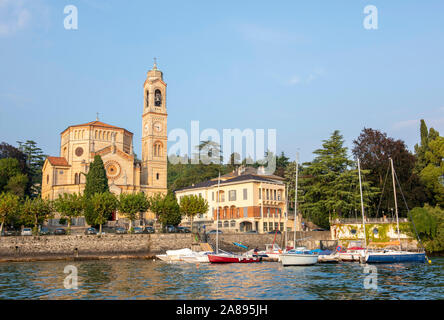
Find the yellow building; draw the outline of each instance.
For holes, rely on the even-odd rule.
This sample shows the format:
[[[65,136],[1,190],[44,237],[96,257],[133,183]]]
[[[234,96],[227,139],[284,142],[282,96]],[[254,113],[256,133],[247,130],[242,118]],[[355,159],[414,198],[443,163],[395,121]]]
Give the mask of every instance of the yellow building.
[[[240,167],[239,169],[221,177],[219,189],[218,186],[218,178],[213,179],[175,191],[178,201],[185,195],[197,195],[206,199],[209,206],[208,212],[202,213],[193,219],[193,226],[207,225],[207,229],[216,229],[217,213],[219,209],[219,229],[231,232],[244,232],[254,230],[261,234],[277,229],[281,231],[293,231],[293,219],[287,220],[285,185],[282,177],[271,175],[265,175],[262,168],[256,169],[249,167]],[[189,225],[189,220],[184,218],[182,225]],[[218,189],[220,190],[218,201]]]
[[[70,126],[61,133],[60,153],[58,157],[49,156],[43,165],[42,186],[42,198],[53,200],[63,193],[82,193],[85,187],[85,176],[95,155],[101,155],[105,167],[111,192],[117,195],[127,192],[132,193],[141,191],[149,195],[160,192],[166,193],[167,189],[167,124],[166,99],[166,84],[163,80],[163,75],[154,63],[152,70],[148,71],[146,80],[143,87],[142,132],[142,160],[136,160],[133,148],[133,133],[123,128],[104,123],[97,120],[83,124]]]

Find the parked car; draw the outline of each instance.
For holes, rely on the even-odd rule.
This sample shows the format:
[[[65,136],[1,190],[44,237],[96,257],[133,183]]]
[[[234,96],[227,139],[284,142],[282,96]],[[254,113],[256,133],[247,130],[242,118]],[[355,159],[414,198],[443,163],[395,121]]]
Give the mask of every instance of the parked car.
[[[245,233],[250,234],[257,234],[258,233],[257,230],[248,230],[250,231],[246,231]]]
[[[281,234],[281,231],[279,230],[272,230],[274,231],[269,231],[268,234],[273,234],[278,233],[276,234]]]
[[[220,230],[211,230],[206,233],[208,234],[216,234],[217,233],[221,234],[224,233]]]
[[[115,232],[117,234],[126,234],[127,232],[125,228],[121,227],[116,227]]]
[[[86,235],[95,235],[97,234],[97,230],[95,228],[91,227],[90,227],[86,229],[85,232]]]
[[[139,227],[135,227],[134,229],[133,227],[134,233],[135,234],[142,234],[143,232],[143,228]]]
[[[174,233],[178,232],[177,228],[175,226],[171,225],[166,225],[166,227],[165,228],[167,233]]]
[[[147,234],[151,234],[156,232],[155,231],[153,227],[149,226],[147,226],[143,231],[143,233]]]
[[[177,229],[178,232],[181,233],[191,233],[191,230],[190,229],[186,227],[178,226]]]
[[[5,236],[13,236],[17,235],[17,232],[14,230],[3,230],[3,231],[2,235]]]
[[[41,227],[40,232],[39,230],[39,235],[49,235],[51,234],[50,230],[46,227]]]
[[[317,229],[313,229],[313,231],[328,231],[328,230],[320,228],[315,228]]]
[[[24,236],[32,236],[32,229],[30,228],[23,228],[22,232],[21,230],[21,235]]]
[[[54,235],[65,235],[67,234],[65,229],[63,228],[57,228],[56,230],[55,228]]]

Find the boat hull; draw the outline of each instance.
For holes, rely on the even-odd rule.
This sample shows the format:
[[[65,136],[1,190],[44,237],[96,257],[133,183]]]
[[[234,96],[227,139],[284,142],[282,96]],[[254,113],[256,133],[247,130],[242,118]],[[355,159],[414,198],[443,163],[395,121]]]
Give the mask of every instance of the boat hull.
[[[349,262],[359,262],[361,259],[365,254],[365,250],[353,250],[355,251],[351,251],[341,252],[339,254],[339,259],[340,261]]]
[[[339,255],[335,254],[336,255],[319,255],[318,260],[319,263],[338,263],[339,261]]]
[[[313,265],[317,263],[318,261],[318,255],[306,254],[282,254],[280,255],[280,259],[281,261],[283,266],[300,266]]]
[[[261,261],[260,257],[248,257],[238,256],[232,255],[234,256],[222,255],[214,255],[208,254],[208,259],[210,263],[254,263],[259,262]]]
[[[403,252],[390,252],[388,253],[371,253],[367,254],[365,259],[366,263],[398,263],[409,262],[426,263],[426,258],[425,253]]]

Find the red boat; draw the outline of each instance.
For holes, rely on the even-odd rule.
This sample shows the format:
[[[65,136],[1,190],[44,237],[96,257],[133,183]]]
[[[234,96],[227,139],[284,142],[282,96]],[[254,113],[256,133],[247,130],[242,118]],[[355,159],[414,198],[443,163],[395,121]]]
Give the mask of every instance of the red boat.
[[[219,253],[221,254],[208,254],[208,258],[210,263],[251,263],[258,262],[262,261],[260,257],[255,257],[239,255],[229,254]]]

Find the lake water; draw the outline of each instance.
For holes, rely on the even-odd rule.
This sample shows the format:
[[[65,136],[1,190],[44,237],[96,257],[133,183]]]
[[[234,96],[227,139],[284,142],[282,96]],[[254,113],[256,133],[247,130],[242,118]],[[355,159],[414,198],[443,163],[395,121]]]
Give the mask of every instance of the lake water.
[[[372,274],[366,273],[364,267],[358,263],[322,264],[304,267],[282,267],[279,262],[267,262],[252,264],[235,264],[223,265],[201,264],[168,264],[160,261],[142,260],[103,260],[72,262],[44,262],[6,263],[0,264],[0,299],[299,299],[444,299],[444,257],[432,258],[432,265],[424,264],[377,265],[377,289],[364,289],[364,280]],[[76,266],[78,273],[78,289],[65,289],[64,284],[65,275],[64,268],[68,265]]]

